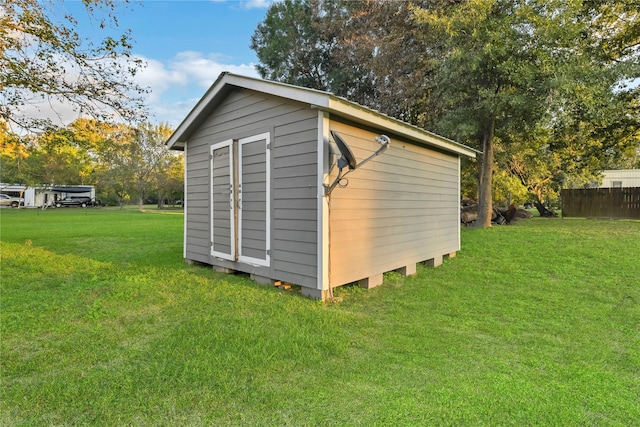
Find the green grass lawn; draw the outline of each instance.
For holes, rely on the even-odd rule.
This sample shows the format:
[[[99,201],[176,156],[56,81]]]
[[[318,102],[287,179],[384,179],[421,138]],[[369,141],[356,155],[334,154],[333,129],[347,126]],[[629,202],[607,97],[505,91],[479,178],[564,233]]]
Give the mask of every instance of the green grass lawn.
[[[256,284],[244,277],[219,274],[208,268],[186,265],[182,258],[182,214],[94,209],[19,210],[1,209],[1,398],[0,425],[214,426],[412,426],[435,425],[472,426],[623,426],[640,425],[640,222],[534,218],[509,226],[462,230],[462,251],[437,269],[419,268],[417,276],[406,278],[389,272],[383,286],[367,291],[351,286],[334,290],[341,302],[324,303],[304,298],[298,294]]]

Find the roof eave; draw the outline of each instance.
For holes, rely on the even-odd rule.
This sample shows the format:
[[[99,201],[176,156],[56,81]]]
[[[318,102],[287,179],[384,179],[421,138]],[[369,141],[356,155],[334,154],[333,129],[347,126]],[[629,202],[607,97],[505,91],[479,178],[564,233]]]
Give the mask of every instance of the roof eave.
[[[300,102],[305,103],[311,106],[362,124],[373,124],[389,132],[398,134],[420,144],[429,145],[445,151],[474,158],[479,151],[389,116],[354,103],[328,92],[275,82],[223,72],[204,95],[197,103],[167,141],[168,149],[183,150],[186,142],[199,125],[206,111],[215,108],[215,99],[224,94],[228,86],[235,86]]]
[[[327,109],[329,113],[334,113],[359,123],[374,123],[381,128],[393,133],[399,134],[404,136],[415,142],[432,146],[445,151],[467,156],[473,158],[482,153],[477,150],[405,122],[379,112],[362,107],[347,101],[342,98],[331,94],[329,105]],[[372,115],[378,119],[374,122],[371,119]]]
[[[229,86],[235,86],[263,93],[277,96],[321,107],[327,109],[329,102],[328,93],[312,89],[303,88],[287,84],[231,74],[227,72],[223,72],[193,108],[167,141],[166,143],[169,149],[183,150],[186,141],[199,123],[199,119],[205,111],[212,108],[215,99]]]

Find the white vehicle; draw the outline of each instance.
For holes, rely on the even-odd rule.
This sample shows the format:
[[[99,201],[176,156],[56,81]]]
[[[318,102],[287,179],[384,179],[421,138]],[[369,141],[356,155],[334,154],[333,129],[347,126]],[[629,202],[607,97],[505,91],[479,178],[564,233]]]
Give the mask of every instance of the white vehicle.
[[[4,206],[19,207],[20,205],[24,205],[24,199],[22,198],[11,197],[11,196],[4,194],[0,194],[0,206]]]

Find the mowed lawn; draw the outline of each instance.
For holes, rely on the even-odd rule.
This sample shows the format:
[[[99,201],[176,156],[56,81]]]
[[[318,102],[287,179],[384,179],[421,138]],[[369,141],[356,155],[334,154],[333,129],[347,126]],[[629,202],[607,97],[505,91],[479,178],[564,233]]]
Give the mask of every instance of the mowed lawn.
[[[367,291],[352,286],[334,290],[339,302],[323,303],[301,297],[298,293],[256,284],[244,277],[219,274],[203,266],[187,266],[182,259],[182,214],[101,209],[1,210],[1,426],[95,426],[403,426],[640,426],[640,222],[534,218],[509,226],[462,230],[462,251],[436,269],[420,268],[414,278],[386,273],[384,286]]]

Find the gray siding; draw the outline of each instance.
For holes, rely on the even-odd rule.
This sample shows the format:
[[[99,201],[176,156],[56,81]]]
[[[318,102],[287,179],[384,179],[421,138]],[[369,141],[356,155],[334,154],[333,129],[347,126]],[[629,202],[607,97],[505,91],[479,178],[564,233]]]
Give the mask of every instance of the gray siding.
[[[348,187],[337,188],[331,193],[330,216],[330,286],[338,286],[436,257],[459,250],[459,220],[458,157],[392,139],[392,145],[381,155],[348,175]],[[331,129],[339,132],[348,143],[359,162],[372,153],[379,147],[373,141],[375,134],[332,121]]]
[[[317,161],[318,142],[317,111],[306,108],[295,113],[295,120],[289,120],[276,127],[274,131],[272,157],[272,265],[275,277],[301,285],[316,288],[317,284],[317,196],[318,192]]]
[[[238,88],[228,95],[199,127],[188,142],[187,155],[185,161],[188,186],[186,197],[187,208],[186,229],[186,258],[193,260],[316,288],[317,254],[316,210],[317,200],[317,112],[308,106]],[[211,257],[210,227],[211,217],[210,161],[209,156],[211,145],[230,139],[236,140],[257,135],[269,131],[271,142],[271,225],[271,262],[269,267],[251,265]],[[264,202],[258,198],[260,182],[251,182],[251,177],[247,176],[244,191],[253,187],[255,199],[244,204],[247,231],[253,226],[254,245],[264,248],[264,232],[259,223],[249,223],[261,215],[260,209],[264,209]],[[262,174],[257,164],[246,164],[247,170]],[[249,207],[256,208],[251,214]]]

